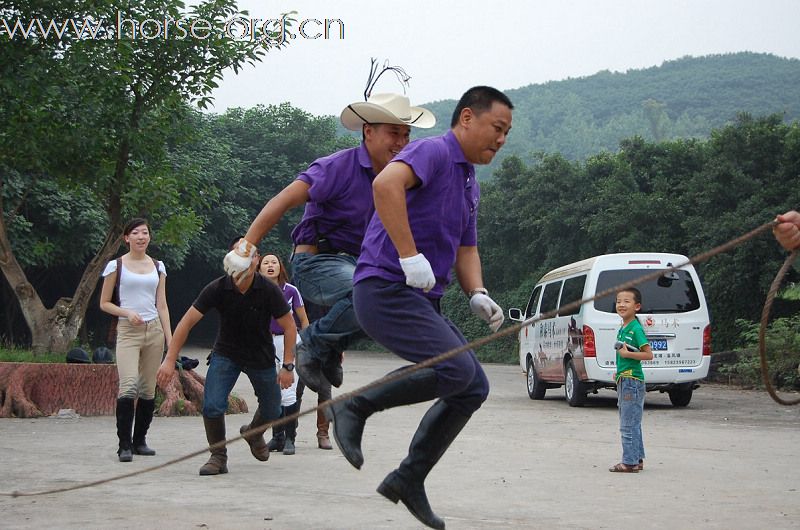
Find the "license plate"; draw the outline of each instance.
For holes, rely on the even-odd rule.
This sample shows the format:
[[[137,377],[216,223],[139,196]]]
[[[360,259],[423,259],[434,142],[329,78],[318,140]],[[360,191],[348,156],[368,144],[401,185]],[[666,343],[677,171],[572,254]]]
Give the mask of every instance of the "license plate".
[[[667,344],[667,339],[650,339],[649,342],[653,351],[665,351],[668,349]]]

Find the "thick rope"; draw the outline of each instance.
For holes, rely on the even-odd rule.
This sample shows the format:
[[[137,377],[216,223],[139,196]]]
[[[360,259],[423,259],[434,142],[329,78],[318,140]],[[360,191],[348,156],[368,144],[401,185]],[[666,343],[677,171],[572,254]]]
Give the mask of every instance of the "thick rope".
[[[403,378],[414,372],[431,366],[504,337],[518,333],[524,327],[541,320],[551,318],[556,315],[558,310],[554,310],[507,327],[490,335],[483,337],[401,370],[395,371],[355,390],[342,394],[317,406],[251,429],[234,438],[228,439],[158,465],[86,483],[66,487],[34,492],[0,492],[0,496],[21,497],[37,496],[79,490],[155,471],[206,453],[210,450],[241,440],[246,436],[262,434],[272,426],[280,426],[344,400],[349,399],[366,391]],[[708,251],[694,256],[683,263],[648,274],[598,293],[593,296],[573,302],[561,307],[560,311],[576,309],[584,304],[659,277],[687,266],[705,261],[718,254],[726,252],[770,229],[776,225],[776,221],[771,221]],[[784,269],[789,267],[784,263]]]
[[[780,404],[790,406],[800,404],[800,398],[789,400],[784,399],[777,395],[777,393],[771,381],[768,364],[766,356],[766,344],[765,337],[772,305],[774,299],[786,273],[793,264],[797,256],[798,251],[794,250],[787,258],[778,272],[770,287],[762,313],[759,332],[759,351],[762,376],[764,383],[769,394],[773,400]]]

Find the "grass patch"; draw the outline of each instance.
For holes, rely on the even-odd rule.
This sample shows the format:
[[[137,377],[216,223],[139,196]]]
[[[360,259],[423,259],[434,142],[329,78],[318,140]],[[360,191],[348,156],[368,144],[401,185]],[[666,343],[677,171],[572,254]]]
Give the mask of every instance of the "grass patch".
[[[0,362],[20,362],[43,363],[66,363],[66,355],[58,353],[48,353],[35,355],[31,350],[12,348],[0,347]]]

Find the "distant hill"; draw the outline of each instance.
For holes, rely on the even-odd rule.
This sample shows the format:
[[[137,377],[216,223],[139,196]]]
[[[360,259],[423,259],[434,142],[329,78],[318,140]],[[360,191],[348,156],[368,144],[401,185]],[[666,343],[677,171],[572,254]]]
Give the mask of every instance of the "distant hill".
[[[684,58],[665,62],[660,66],[620,73],[602,71],[590,76],[527,86],[506,91],[515,105],[513,128],[507,144],[493,164],[479,172],[479,178],[487,178],[503,157],[516,153],[527,161],[534,152],[559,152],[568,158],[578,160],[604,150],[616,152],[620,140],[637,135],[649,140],[660,140],[690,137],[706,137],[711,130],[732,122],[738,113],[745,112],[757,116],[779,113],[789,122],[800,118],[800,60],[747,52]],[[447,129],[457,98],[422,104],[436,114],[438,123],[435,129],[414,132],[415,137],[439,134]]]

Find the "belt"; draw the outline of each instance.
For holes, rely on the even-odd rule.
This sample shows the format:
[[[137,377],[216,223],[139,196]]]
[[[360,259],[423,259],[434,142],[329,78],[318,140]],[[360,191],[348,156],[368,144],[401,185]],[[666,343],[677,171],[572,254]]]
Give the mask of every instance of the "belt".
[[[358,259],[359,254],[333,248],[328,248],[324,250],[320,250],[318,246],[309,244],[297,244],[294,249],[292,255],[300,253],[309,253],[317,255],[321,254],[330,255],[347,255]]]
[[[285,334],[281,332],[282,333],[272,333],[272,336],[282,336]]]

